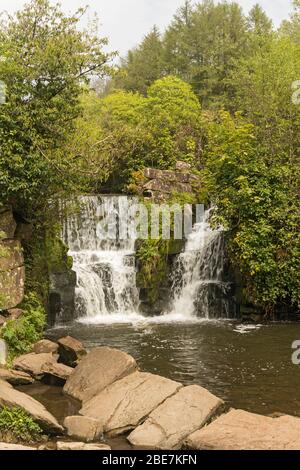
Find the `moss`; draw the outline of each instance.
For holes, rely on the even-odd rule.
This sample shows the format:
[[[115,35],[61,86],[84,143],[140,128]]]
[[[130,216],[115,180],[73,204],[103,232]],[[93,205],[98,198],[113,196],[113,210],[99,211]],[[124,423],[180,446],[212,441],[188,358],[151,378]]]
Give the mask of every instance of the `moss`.
[[[42,431],[40,427],[27,412],[20,408],[9,408],[5,407],[0,410],[0,436],[1,440],[8,442],[24,442],[28,443],[40,441],[42,436]]]

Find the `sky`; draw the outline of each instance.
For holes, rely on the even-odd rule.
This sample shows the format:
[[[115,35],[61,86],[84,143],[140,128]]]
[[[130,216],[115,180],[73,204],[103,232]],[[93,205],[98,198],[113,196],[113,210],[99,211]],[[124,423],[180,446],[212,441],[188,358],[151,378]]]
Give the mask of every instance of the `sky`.
[[[122,56],[131,48],[135,47],[155,24],[163,31],[165,27],[169,24],[173,15],[179,7],[183,4],[183,0],[59,0],[65,11],[74,11],[77,7],[84,6],[88,4],[91,12],[97,12],[102,26],[101,31],[102,36],[108,37],[111,50],[117,50]],[[292,9],[292,0],[236,0],[247,12],[255,3],[259,3],[273,20],[275,25],[279,25],[282,20],[288,17]],[[0,11],[6,10],[11,13],[21,8],[26,2],[26,0],[0,0]]]

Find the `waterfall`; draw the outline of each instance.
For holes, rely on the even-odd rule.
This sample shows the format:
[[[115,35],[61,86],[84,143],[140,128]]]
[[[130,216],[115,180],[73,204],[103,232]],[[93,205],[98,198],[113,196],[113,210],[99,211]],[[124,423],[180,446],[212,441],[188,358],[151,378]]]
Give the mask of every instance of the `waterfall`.
[[[195,225],[187,241],[184,252],[177,257],[172,277],[172,283],[173,299],[171,307],[171,314],[183,316],[188,319],[196,316],[207,318],[227,318],[233,314],[233,301],[229,294],[233,284],[224,280],[225,268],[225,244],[224,233],[221,229],[217,230],[212,230],[210,226],[209,220],[211,213],[211,209],[206,211],[203,220]]]
[[[106,321],[124,321],[124,317],[130,317],[137,312],[139,302],[135,279],[136,274],[134,249],[135,245],[135,240],[133,235],[129,233],[121,233],[121,222],[127,219],[131,206],[136,203],[136,199],[124,196],[83,196],[78,199],[80,209],[71,214],[65,221],[63,227],[63,241],[69,248],[69,254],[73,259],[73,268],[77,276],[77,285],[75,295],[76,317],[88,322]],[[112,236],[103,236],[103,228]],[[131,229],[126,225],[125,230]]]

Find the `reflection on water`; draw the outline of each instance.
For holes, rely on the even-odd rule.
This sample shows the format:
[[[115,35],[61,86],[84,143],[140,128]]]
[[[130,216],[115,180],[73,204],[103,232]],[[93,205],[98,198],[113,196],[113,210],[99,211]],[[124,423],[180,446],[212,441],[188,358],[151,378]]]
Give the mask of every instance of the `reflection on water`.
[[[71,327],[49,330],[48,336],[55,339],[67,334],[74,336],[83,342],[87,348],[105,345],[118,348],[127,352],[135,357],[141,369],[162,375],[187,384],[200,384],[227,401],[231,406],[263,414],[278,412],[287,413],[300,416],[300,366],[292,365],[291,358],[293,341],[300,338],[300,324],[280,324],[248,326],[225,322],[180,323],[161,324],[109,325],[91,325],[75,324]]]

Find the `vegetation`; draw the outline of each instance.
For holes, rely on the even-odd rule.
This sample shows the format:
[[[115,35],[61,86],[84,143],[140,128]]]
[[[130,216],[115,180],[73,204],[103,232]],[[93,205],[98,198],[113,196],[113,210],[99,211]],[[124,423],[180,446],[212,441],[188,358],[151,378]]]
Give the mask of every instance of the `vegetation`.
[[[1,330],[1,337],[5,340],[9,350],[10,362],[15,357],[22,354],[30,352],[32,345],[33,344],[41,339],[45,325],[45,311],[39,299],[33,293],[25,297],[24,301],[21,307],[24,311],[23,315],[16,320],[9,320]]]
[[[15,442],[23,442],[27,443],[36,442],[40,440],[42,435],[42,431],[39,425],[35,423],[31,416],[22,409],[20,408],[13,408],[3,407],[0,411],[0,432],[1,440],[8,442],[14,441]]]

